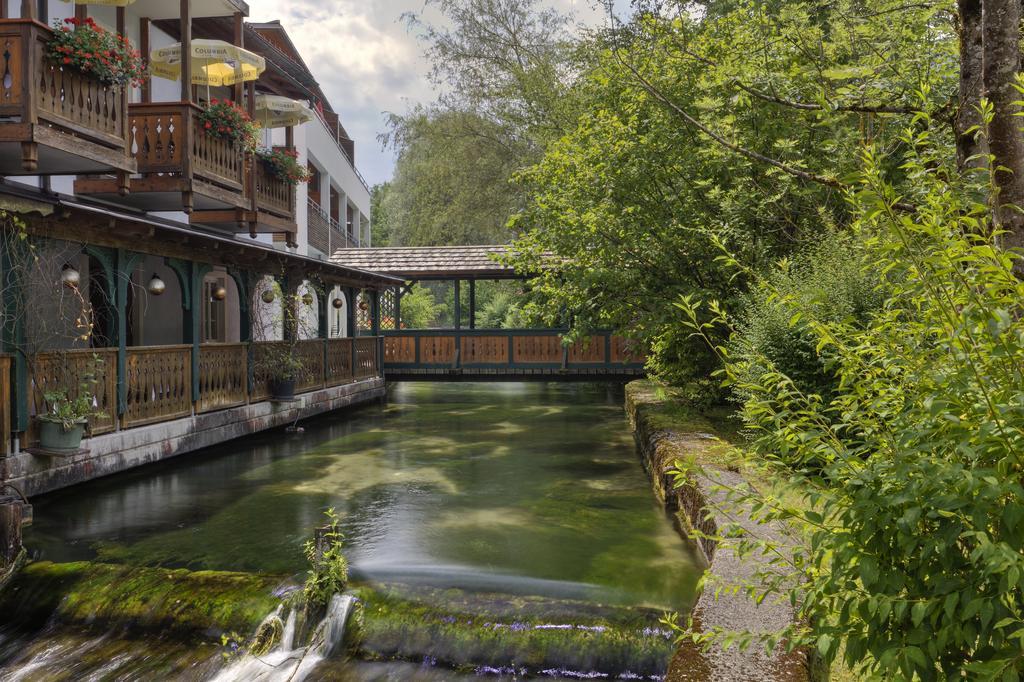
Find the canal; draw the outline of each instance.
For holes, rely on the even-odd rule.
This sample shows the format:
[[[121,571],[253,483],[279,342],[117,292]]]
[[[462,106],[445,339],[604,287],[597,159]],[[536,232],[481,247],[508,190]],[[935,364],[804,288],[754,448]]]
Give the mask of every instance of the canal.
[[[418,621],[458,622],[495,629],[584,629],[595,650],[604,646],[601,634],[652,639],[638,648],[653,656],[666,649],[667,634],[658,622],[660,613],[690,608],[699,571],[694,557],[654,499],[623,412],[621,389],[585,384],[429,384],[394,385],[387,404],[341,412],[302,424],[302,432],[275,431],[35,500],[35,524],[25,536],[34,560],[57,562],[94,562],[198,571],[234,571],[301,580],[306,567],[302,546],[331,506],[340,514],[353,582],[382,596],[397,611],[416,612]],[[168,679],[202,679],[218,669],[216,645],[200,650],[167,640],[130,643],[131,631],[89,633],[50,622],[44,630],[22,628],[15,622],[0,627],[0,679],[133,679],[134,670]],[[456,639],[411,634],[415,624],[403,623],[368,636],[377,658],[400,657],[408,662],[345,663],[326,660],[313,678],[354,680],[457,679],[444,665],[457,665],[465,673],[523,674],[522,653],[477,648],[468,661]],[[574,679],[578,672],[625,676],[652,664],[590,655],[584,650],[553,667],[526,670],[527,674]],[[115,647],[118,656],[94,654]],[[139,658],[160,659],[148,668]]]

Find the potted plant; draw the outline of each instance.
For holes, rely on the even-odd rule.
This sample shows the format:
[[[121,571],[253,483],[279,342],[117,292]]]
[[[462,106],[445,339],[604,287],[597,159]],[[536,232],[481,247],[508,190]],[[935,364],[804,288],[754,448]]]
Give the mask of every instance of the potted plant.
[[[271,175],[293,186],[303,182],[308,182],[311,178],[311,174],[307,168],[299,163],[298,159],[299,155],[297,151],[290,149],[269,149],[261,148],[255,153],[258,159]]]
[[[80,449],[86,426],[90,417],[103,416],[94,409],[92,394],[84,388],[74,399],[64,390],[51,391],[43,394],[47,412],[38,416],[40,427],[40,446],[43,450],[61,452],[73,452]]]
[[[82,19],[71,18],[55,22],[53,35],[46,47],[46,56],[51,62],[64,69],[73,69],[85,75],[93,77],[105,84],[115,86],[141,85],[146,75],[146,65],[141,55],[126,37],[108,31],[97,25],[92,18]]]
[[[260,126],[254,122],[245,110],[233,101],[213,98],[198,117],[201,128],[208,135],[215,138],[226,140],[239,146],[242,151],[253,152],[257,149]]]
[[[272,400],[283,401],[289,401],[294,399],[297,382],[302,379],[305,373],[305,367],[300,358],[295,354],[293,346],[291,344],[280,348],[279,352],[270,354],[267,359],[271,364],[268,374],[268,384]]]

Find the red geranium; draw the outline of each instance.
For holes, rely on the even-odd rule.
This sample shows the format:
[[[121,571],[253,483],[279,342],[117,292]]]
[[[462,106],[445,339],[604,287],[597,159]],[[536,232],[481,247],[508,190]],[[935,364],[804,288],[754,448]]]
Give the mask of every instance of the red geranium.
[[[46,54],[49,59],[58,64],[76,69],[95,78],[108,85],[140,85],[146,77],[146,66],[139,53],[132,49],[131,43],[124,37],[108,31],[97,25],[91,17],[83,20],[72,18],[54,23],[54,35],[47,45]]]

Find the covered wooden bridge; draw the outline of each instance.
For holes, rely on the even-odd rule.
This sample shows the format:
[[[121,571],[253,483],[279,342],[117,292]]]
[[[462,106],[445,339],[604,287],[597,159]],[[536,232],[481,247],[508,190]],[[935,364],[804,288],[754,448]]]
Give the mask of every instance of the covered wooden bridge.
[[[500,246],[457,246],[453,247],[407,247],[340,249],[333,254],[334,262],[399,278],[406,284],[382,291],[380,303],[380,332],[383,337],[385,377],[390,380],[627,381],[644,374],[644,354],[624,338],[609,332],[597,332],[573,344],[565,341],[568,328],[521,328],[512,315],[496,321],[501,301],[513,298],[527,277],[498,261],[507,248]]]

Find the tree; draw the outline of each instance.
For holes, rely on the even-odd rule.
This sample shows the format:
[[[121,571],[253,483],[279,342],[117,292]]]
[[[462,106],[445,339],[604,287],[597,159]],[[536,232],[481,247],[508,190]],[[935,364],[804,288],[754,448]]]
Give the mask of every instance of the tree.
[[[721,269],[712,234],[759,269],[851,220],[846,198],[861,146],[871,142],[894,154],[882,158],[887,177],[900,188],[904,175],[895,152],[904,145],[899,131],[913,120],[917,109],[944,112],[957,97],[957,42],[944,7],[882,0],[820,4],[791,0],[772,5],[744,0],[715,3],[714,12],[702,17],[688,12],[684,3],[661,2],[657,12],[639,12],[629,24],[589,40],[593,63],[573,89],[579,115],[577,127],[549,146],[543,160],[519,176],[532,200],[512,225],[521,236],[514,263],[534,272],[551,251],[558,256],[559,268],[547,271],[533,285],[551,301],[542,313],[549,319],[571,309],[581,330],[605,325],[623,330],[652,346],[650,367],[672,382],[704,377],[718,363],[679,326],[673,303],[683,293],[712,298],[731,308],[745,285]]]
[[[469,111],[431,110],[419,109],[404,117],[393,117],[387,141],[398,153],[394,180],[380,192],[375,221],[387,235],[388,244],[394,246],[419,246],[506,243],[510,236],[506,227],[509,216],[521,206],[521,194],[510,185],[509,178],[519,166],[520,152],[508,139],[499,126]]]
[[[1021,3],[1017,0],[983,0],[983,79],[985,95],[992,108],[992,116],[988,132],[989,146],[995,166],[994,182],[997,189],[994,198],[997,208],[995,214],[996,226],[1005,231],[1004,246],[1019,248],[1024,247],[1024,140],[1020,128],[1021,109],[1018,103],[1022,96],[1015,86],[1020,64]],[[976,55],[968,54],[965,59],[976,60]]]

